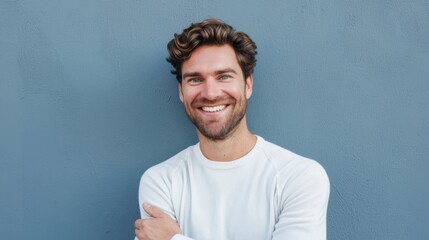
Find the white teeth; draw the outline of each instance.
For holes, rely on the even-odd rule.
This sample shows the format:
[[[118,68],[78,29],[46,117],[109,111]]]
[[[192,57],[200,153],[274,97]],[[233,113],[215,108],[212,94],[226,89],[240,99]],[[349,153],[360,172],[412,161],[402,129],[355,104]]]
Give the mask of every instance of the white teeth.
[[[202,107],[202,110],[208,112],[217,112],[222,110],[227,106],[223,105],[218,105],[220,106],[208,107]]]

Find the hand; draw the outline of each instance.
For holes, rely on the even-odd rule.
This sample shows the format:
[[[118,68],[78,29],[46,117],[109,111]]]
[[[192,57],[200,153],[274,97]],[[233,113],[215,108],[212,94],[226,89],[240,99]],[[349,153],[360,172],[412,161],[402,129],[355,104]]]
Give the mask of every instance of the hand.
[[[166,214],[160,209],[150,204],[144,203],[143,207],[146,212],[151,218],[149,219],[139,219],[135,221],[135,233],[136,237],[140,240],[169,240],[176,234],[180,234],[181,232],[179,225],[168,215]]]

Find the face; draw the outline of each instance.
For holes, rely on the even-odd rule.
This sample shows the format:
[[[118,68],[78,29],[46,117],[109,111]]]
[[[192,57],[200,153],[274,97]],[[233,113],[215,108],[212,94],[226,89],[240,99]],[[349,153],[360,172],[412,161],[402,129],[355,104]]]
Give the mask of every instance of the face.
[[[199,134],[211,140],[222,140],[230,136],[239,128],[246,124],[244,118],[246,110],[247,102],[251,95],[252,91],[252,75],[245,80],[241,69],[237,61],[236,55],[232,47],[228,45],[219,46],[216,45],[212,46],[202,46],[193,51],[191,57],[182,64],[182,83],[179,84],[179,96],[184,105],[186,113],[197,128]]]

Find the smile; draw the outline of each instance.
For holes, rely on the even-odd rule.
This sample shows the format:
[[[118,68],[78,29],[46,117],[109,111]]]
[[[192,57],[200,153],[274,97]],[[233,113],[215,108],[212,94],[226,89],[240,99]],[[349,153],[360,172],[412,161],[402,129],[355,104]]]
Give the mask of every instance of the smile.
[[[206,112],[217,112],[222,110],[227,106],[225,105],[217,105],[219,106],[207,107],[202,107],[201,109]]]

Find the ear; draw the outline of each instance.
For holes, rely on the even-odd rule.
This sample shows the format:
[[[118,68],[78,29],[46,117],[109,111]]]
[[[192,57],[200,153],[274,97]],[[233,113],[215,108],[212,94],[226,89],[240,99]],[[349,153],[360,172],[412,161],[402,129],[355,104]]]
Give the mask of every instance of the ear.
[[[178,86],[179,97],[182,103],[183,103],[183,99],[184,99],[182,91],[182,85],[179,81]]]
[[[246,97],[247,99],[251,99],[250,98],[252,94],[253,88],[253,77],[251,73],[246,79],[246,87],[245,85]]]

